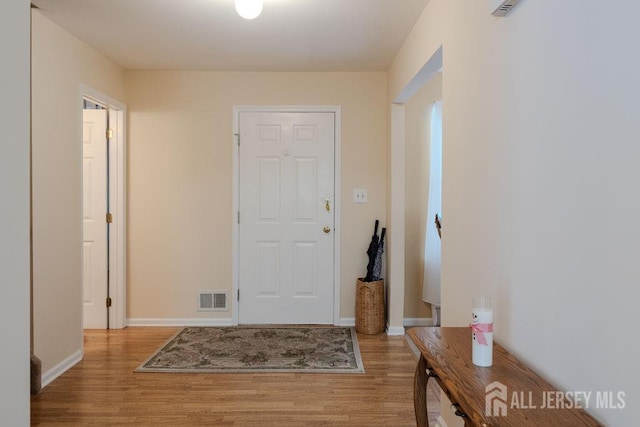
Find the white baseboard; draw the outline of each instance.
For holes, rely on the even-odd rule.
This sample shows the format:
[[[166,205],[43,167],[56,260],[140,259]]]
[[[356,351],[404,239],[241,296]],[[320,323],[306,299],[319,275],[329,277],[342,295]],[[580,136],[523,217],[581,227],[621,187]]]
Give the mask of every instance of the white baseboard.
[[[433,326],[432,318],[404,318],[403,321],[403,327],[392,327],[387,324],[387,335],[404,335],[405,331],[405,327],[428,326]],[[347,327],[351,327],[355,326],[355,318],[340,318],[338,326]]]
[[[406,327],[418,327],[433,326],[433,319],[431,318],[405,318],[402,324]]]
[[[416,361],[418,361],[420,357],[421,353],[420,351],[415,344],[409,337],[408,335],[405,335],[405,341]]]
[[[128,326],[165,327],[178,327],[182,326],[205,327],[212,327],[233,326],[233,318],[128,318]]]
[[[127,321],[127,326],[144,326],[167,327],[190,326],[233,326],[233,322],[232,318],[129,318]],[[388,327],[387,335],[404,335],[404,327],[429,326],[433,325],[431,318],[405,318],[403,321],[403,327]],[[337,326],[346,327],[355,327],[355,318],[340,318]]]
[[[405,334],[405,328],[402,326],[393,326],[387,325],[387,335],[392,336],[401,336]]]
[[[436,423],[434,427],[448,427],[448,426],[444,420],[441,416],[438,416],[437,422]]]
[[[337,326],[346,327],[355,327],[355,318],[340,318],[339,323]]]
[[[83,356],[83,349],[80,349],[47,371],[46,373],[42,374],[41,381],[41,387],[44,388],[45,387],[57,378],[75,365],[82,360]]]

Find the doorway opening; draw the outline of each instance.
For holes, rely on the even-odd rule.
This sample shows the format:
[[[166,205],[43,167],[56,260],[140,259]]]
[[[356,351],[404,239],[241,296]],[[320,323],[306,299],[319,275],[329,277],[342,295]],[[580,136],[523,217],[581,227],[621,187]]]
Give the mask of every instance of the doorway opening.
[[[82,281],[83,329],[120,329],[126,326],[126,292],[125,271],[126,230],[125,203],[126,197],[125,174],[126,157],[125,132],[126,105],[83,85],[80,96],[81,104],[81,133],[82,137],[83,167],[82,197],[83,201],[83,250]]]
[[[405,104],[434,76],[443,68],[443,46],[441,45],[424,64],[411,80],[406,84],[392,101],[390,110],[391,114],[390,123],[391,129],[390,152],[390,211],[391,225],[389,229],[389,320],[388,335],[403,335],[405,331],[404,325],[405,277],[405,219],[406,198],[405,194],[406,180],[405,172],[406,156],[405,150],[406,144]],[[440,311],[433,310],[436,314],[439,323]],[[435,216],[431,223],[435,223]]]

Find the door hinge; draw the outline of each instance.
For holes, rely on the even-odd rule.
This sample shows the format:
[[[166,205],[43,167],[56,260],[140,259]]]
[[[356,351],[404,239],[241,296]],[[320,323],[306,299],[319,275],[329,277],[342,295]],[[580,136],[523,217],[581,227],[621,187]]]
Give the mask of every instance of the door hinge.
[[[237,223],[240,224],[240,213],[238,210],[237,215]]]
[[[106,216],[106,221],[109,225],[110,224],[113,222],[113,217],[111,213],[107,213]]]
[[[237,301],[239,301],[240,297],[240,291],[238,288],[237,293]]]
[[[111,297],[107,297],[106,300],[106,307],[111,307],[112,305],[112,301]]]
[[[234,136],[236,137],[236,141],[239,148],[240,145],[240,135],[237,133],[234,134]]]
[[[109,139],[113,138],[113,130],[111,129],[107,129],[106,132],[106,138]]]

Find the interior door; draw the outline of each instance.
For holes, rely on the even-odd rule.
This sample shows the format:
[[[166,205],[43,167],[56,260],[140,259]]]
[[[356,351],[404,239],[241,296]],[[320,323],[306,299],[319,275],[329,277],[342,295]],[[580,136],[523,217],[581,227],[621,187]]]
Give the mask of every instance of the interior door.
[[[240,112],[239,117],[239,208],[239,322],[244,324],[333,324],[334,284],[334,177],[335,113],[315,113]]]
[[[107,110],[102,109],[92,110],[83,110],[83,288],[84,328],[91,329],[107,329],[107,309],[106,305],[107,291],[108,258],[107,251],[107,238],[108,228],[106,220],[107,206],[107,143],[106,139],[107,119]]]

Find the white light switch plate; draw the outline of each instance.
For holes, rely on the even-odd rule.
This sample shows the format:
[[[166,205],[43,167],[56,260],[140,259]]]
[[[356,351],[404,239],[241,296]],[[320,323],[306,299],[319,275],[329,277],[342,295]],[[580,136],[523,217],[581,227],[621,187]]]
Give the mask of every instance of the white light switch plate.
[[[367,198],[367,189],[363,189],[359,188],[353,190],[353,202],[356,203],[367,203],[368,199]]]

